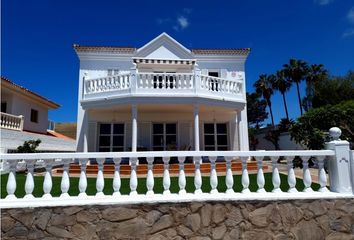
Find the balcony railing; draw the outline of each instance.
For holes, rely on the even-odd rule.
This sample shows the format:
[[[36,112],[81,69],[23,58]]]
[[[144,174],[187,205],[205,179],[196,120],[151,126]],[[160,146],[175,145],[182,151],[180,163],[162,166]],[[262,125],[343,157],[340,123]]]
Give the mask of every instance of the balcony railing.
[[[21,115],[18,116],[10,114],[1,112],[0,115],[1,121],[0,119],[0,124],[1,128],[13,130],[23,131],[24,117]]]
[[[242,80],[231,80],[203,75],[198,72],[194,73],[140,73],[133,71],[131,73],[85,80],[84,84],[85,86],[84,99],[105,97],[108,96],[118,96],[126,94],[130,94],[132,96],[139,94],[157,96],[161,95],[180,96],[178,95],[203,96],[211,97],[222,99],[228,98],[235,101],[242,100],[244,96]]]
[[[82,204],[143,203],[162,201],[178,202],[185,201],[228,200],[270,200],[293,199],[354,197],[353,190],[353,153],[349,148],[349,143],[335,139],[327,144],[328,150],[310,151],[187,151],[153,152],[66,153],[9,154],[0,154],[0,159],[7,161],[10,170],[6,187],[7,194],[6,198],[0,200],[1,208],[72,205]],[[17,190],[16,167],[23,160],[28,168],[24,188],[26,194],[22,199],[15,196]],[[95,195],[87,195],[88,183],[86,172],[87,163],[93,159],[98,163],[95,187],[96,191]],[[137,188],[139,183],[137,169],[137,162],[139,158],[146,158],[148,165],[146,175],[146,194],[138,194]],[[163,184],[163,194],[154,193],[155,182],[154,167],[154,158],[162,158],[164,164],[162,186]],[[120,191],[122,183],[120,175],[120,165],[128,159],[131,169],[129,185],[130,191],[128,195],[122,195]],[[105,185],[104,169],[107,159],[114,162],[114,171],[112,183],[113,194],[108,196],[103,193]],[[52,197],[51,192],[53,188],[52,173],[54,163],[63,165],[63,170],[60,187],[61,195],[57,197]],[[186,192],[186,175],[184,171],[185,160],[192,158],[195,166],[194,179],[194,193]],[[170,189],[172,183],[169,170],[171,157],[178,159],[179,168],[178,177],[178,193],[171,193]],[[297,181],[293,166],[293,161],[295,157],[303,159],[303,179],[304,189],[300,192],[296,187]],[[255,192],[250,192],[250,179],[246,163],[251,159],[255,159],[257,166],[256,184],[259,189]],[[218,192],[219,181],[215,165],[222,158],[226,164],[225,179],[226,192]],[[281,156],[287,162],[287,178],[286,183],[289,187],[288,192],[283,192],[280,187],[282,183],[278,168],[278,160]],[[206,158],[210,163],[209,183],[211,188],[210,192],[202,192],[202,186],[203,180],[201,172],[201,165]],[[265,186],[265,177],[263,171],[264,158],[270,159],[269,163],[272,167],[272,180],[273,189],[266,191]],[[313,182],[308,164],[310,158],[318,162],[318,176],[319,190],[315,191],[311,186]],[[70,164],[79,163],[81,172],[77,186],[71,186],[69,174]],[[34,170],[37,164],[44,164],[45,168],[44,180],[42,186],[36,186],[34,179]],[[236,162],[240,162],[242,166],[242,172],[241,183],[234,182],[234,174],[231,165]],[[43,188],[44,194],[40,197],[33,197],[34,188]],[[328,190],[326,173],[324,167],[325,161],[328,161],[328,169],[330,180],[330,185]],[[80,193],[76,196],[69,196],[69,188],[78,188]],[[242,191],[237,194],[234,190],[235,184],[242,184]]]

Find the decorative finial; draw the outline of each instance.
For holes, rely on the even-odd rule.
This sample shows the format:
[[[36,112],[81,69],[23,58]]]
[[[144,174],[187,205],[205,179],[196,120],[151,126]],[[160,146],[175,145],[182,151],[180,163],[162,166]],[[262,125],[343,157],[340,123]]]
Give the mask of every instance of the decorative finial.
[[[340,137],[342,133],[343,132],[339,129],[341,128],[336,127],[332,127],[331,129],[330,127],[329,134],[332,140],[340,140],[339,136]]]

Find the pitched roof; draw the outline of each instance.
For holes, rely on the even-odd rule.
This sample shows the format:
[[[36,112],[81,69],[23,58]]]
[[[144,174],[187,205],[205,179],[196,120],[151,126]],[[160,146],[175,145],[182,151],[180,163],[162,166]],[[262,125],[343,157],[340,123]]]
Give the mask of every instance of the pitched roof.
[[[46,105],[51,109],[56,109],[61,106],[59,104],[44,97],[28,89],[13,82],[5,77],[1,76],[1,84],[3,88],[5,86],[11,89],[21,93],[29,96],[36,100],[41,102],[41,103]]]
[[[249,48],[236,48],[234,49],[193,49],[191,50],[193,54],[200,55],[247,55],[250,53],[251,49]]]
[[[136,48],[130,47],[112,46],[93,46],[85,45],[87,46],[82,46],[78,44],[73,44],[73,48],[78,52],[88,52],[95,51],[106,52],[110,52],[129,53],[134,53],[136,52]]]

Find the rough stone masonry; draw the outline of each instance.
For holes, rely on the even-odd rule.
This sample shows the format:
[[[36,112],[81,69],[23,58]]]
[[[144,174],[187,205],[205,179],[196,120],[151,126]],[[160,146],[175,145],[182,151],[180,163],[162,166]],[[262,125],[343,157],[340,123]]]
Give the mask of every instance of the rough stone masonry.
[[[259,240],[266,239],[301,239],[320,240],[325,239],[354,240],[354,199],[342,199],[338,200],[296,200],[269,202],[271,201],[218,202],[188,203],[175,204],[171,203],[142,205],[106,206],[82,206],[24,209],[1,209],[1,228],[2,234],[1,239],[157,239],[172,239],[176,240],[185,239],[203,240],[212,239],[255,239]]]

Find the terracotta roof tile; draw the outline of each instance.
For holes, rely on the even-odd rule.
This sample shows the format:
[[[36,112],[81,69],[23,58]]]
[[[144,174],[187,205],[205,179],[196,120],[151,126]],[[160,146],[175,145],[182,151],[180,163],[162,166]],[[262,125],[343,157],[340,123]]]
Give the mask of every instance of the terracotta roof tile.
[[[136,49],[136,48],[131,47],[127,47],[109,46],[81,46],[77,44],[73,44],[73,48],[78,52],[85,52],[96,51],[111,52],[130,53],[135,53]]]
[[[193,49],[191,50],[193,54],[202,55],[247,55],[250,53],[251,49],[249,48],[238,48],[236,49]]]
[[[4,83],[4,82],[11,86],[12,87],[19,90],[21,92],[27,93],[37,98],[38,100],[38,98],[46,103],[50,108],[55,109],[61,106],[59,104],[44,97],[26,88],[15,83],[3,76],[1,76],[1,85],[5,84]]]

